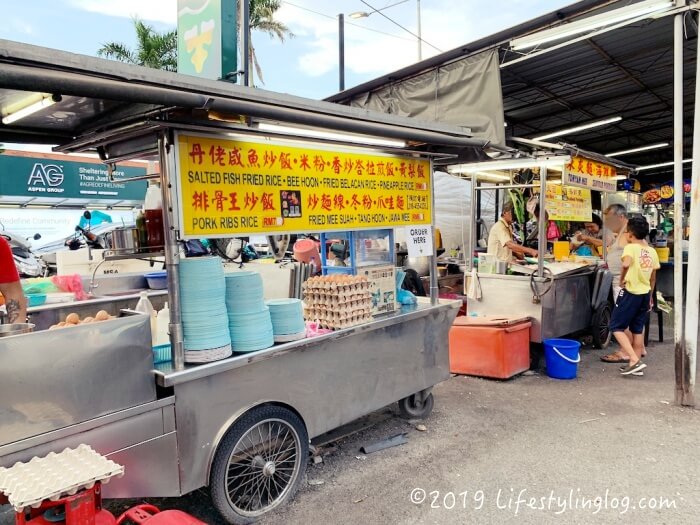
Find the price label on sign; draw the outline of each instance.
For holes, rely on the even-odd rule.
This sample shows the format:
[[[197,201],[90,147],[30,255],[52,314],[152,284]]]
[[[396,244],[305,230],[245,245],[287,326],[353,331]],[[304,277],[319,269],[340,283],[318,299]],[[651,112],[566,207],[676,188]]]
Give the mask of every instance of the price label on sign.
[[[406,228],[408,253],[409,257],[430,256],[434,255],[432,227],[411,227]]]
[[[266,233],[339,231],[398,227],[412,225],[431,225],[431,183],[430,162],[424,159],[301,147],[283,143],[243,141],[206,137],[179,135],[178,140],[178,195],[180,210],[181,231],[183,238],[214,238]]]

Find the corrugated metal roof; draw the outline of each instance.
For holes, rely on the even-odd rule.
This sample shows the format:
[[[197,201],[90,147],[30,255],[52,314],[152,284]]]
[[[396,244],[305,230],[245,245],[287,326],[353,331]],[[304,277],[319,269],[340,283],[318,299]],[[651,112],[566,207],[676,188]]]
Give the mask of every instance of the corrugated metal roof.
[[[673,140],[673,16],[639,22],[503,67],[501,73],[504,110],[508,136],[530,138],[608,117],[622,116],[621,122],[552,139],[565,141],[587,150],[605,153]],[[499,46],[502,65],[523,55],[510,49],[509,41],[553,23],[564,24],[597,8],[599,12],[629,5],[631,0],[618,0],[609,2],[579,2],[561,10],[495,35],[331,97],[328,100],[342,101],[390,82],[433,68],[486,48]],[[684,63],[685,155],[691,156],[692,121],[697,33],[695,18],[688,13],[685,19]],[[672,148],[668,147],[626,156],[620,159],[637,165],[654,164],[672,160]],[[656,176],[667,177],[673,168],[659,170],[655,173],[645,172],[644,177]]]

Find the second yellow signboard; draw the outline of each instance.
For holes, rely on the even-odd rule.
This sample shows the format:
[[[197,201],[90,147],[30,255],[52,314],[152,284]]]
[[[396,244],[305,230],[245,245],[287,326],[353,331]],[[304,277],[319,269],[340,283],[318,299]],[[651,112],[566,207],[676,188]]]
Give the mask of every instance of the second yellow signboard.
[[[429,161],[417,158],[385,156],[298,147],[267,142],[261,143],[182,135],[178,139],[178,182],[183,237],[219,237],[261,233],[338,231],[426,224],[431,223],[431,177]]]

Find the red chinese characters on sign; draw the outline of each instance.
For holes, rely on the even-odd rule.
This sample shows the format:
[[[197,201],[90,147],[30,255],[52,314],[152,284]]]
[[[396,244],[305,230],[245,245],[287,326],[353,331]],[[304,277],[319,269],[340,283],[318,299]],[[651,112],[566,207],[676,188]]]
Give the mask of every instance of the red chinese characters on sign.
[[[324,172],[326,165],[326,163],[324,159],[321,155],[316,155],[315,154],[313,163],[316,173],[320,173]]]
[[[220,146],[216,146],[212,145],[209,152],[211,163],[215,165],[221,166],[225,166],[225,162],[224,158],[226,153],[226,150]]]
[[[229,162],[228,162],[230,166],[237,166],[244,167],[241,151],[239,148],[235,147],[229,151]]]
[[[345,207],[345,200],[342,194],[337,194],[334,196],[333,203],[336,210],[343,210]]]
[[[224,209],[224,202],[229,199],[223,195],[223,191],[219,190],[218,190],[216,191],[215,192],[214,197],[212,201],[214,203],[216,211],[222,212]]]
[[[362,206],[363,206],[365,210],[370,210],[372,207],[373,202],[371,196],[366,194],[363,197],[362,202]]]
[[[263,166],[266,167],[270,167],[274,166],[275,162],[276,162],[278,157],[276,156],[274,152],[270,151],[266,151],[264,154],[263,161],[264,162]]]
[[[204,151],[199,143],[193,143],[188,154],[192,160],[193,163],[200,165],[202,164],[204,155]]]
[[[291,171],[292,167],[290,155],[289,153],[281,153],[279,158],[280,162],[280,168],[284,170],[286,169]]]
[[[244,208],[247,210],[253,211],[260,199],[256,196],[254,192],[247,192],[245,196],[244,204]]]
[[[209,200],[208,193],[205,191],[199,192],[195,191],[192,197],[192,209],[199,211],[207,211],[209,207]]]
[[[335,174],[340,174],[341,168],[341,162],[338,156],[335,156],[332,163],[332,168]]]
[[[305,172],[311,168],[309,160],[309,156],[306,154],[302,154],[300,160],[299,167]]]
[[[404,196],[400,195],[397,195],[396,202],[396,208],[400,210],[405,210],[405,200]]]
[[[307,205],[309,209],[310,210],[312,211],[317,209],[319,203],[319,199],[317,195],[315,194],[310,194],[308,197],[307,201]]]
[[[257,151],[254,149],[249,149],[248,152],[248,160],[249,166],[254,167],[259,167],[259,159]]]
[[[237,192],[233,192],[229,194],[229,199],[230,205],[228,209],[228,211],[240,211],[241,209],[239,205],[238,204],[238,196]]]
[[[273,197],[273,193],[263,193],[261,201],[262,201],[262,205],[263,211],[274,211],[275,207]]]
[[[351,202],[350,206],[351,205],[355,211],[356,210],[361,206],[361,203],[357,194],[353,194]]]
[[[332,207],[332,201],[331,196],[327,194],[323,194],[321,198],[321,208],[326,211],[331,211]]]

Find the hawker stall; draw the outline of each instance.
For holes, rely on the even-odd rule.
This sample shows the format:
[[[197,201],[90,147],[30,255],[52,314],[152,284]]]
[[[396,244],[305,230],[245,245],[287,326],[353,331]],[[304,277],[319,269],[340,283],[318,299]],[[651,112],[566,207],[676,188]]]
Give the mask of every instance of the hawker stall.
[[[478,192],[495,192],[515,204],[513,222],[521,224],[521,245],[534,236],[536,248],[531,248],[524,257],[501,260],[495,255],[479,249],[476,228],[472,228],[469,247],[464,251],[477,257],[469,257],[469,269],[473,270],[465,285],[468,295],[468,311],[471,317],[530,318],[530,341],[536,343],[581,332],[590,332],[597,347],[606,347],[611,337],[608,327],[612,306],[612,277],[605,264],[605,241],[596,252],[581,257],[569,251],[577,243],[558,230],[553,237],[548,230],[563,222],[589,223],[592,219],[591,191],[603,192],[601,202],[604,207],[606,193],[617,191],[617,170],[626,169],[624,165],[613,165],[594,155],[562,148],[559,152],[549,150],[529,152],[529,158],[502,159],[489,162],[455,165],[448,168],[452,174],[469,177],[472,183],[472,202],[477,202]],[[518,209],[517,202],[522,199],[523,189],[530,193],[531,209]],[[536,215],[534,230],[529,237],[525,226],[528,214]],[[472,225],[476,225],[480,210],[475,206],[472,210]]]
[[[197,240],[301,232],[358,232],[418,225],[433,231],[432,157],[443,148],[484,147],[458,128],[353,109],[54,51],[0,41],[0,98],[3,115],[44,96],[52,96],[53,106],[35,111],[11,126],[0,126],[1,140],[57,143],[60,152],[97,151],[111,174],[123,160],[145,159],[158,162],[159,170],[144,176],[161,189],[159,206],[146,207],[149,236],[162,232],[162,248],[155,239],[147,251],[104,252],[102,258],[164,259],[168,291],[151,292],[152,309],[168,309],[166,361],[154,365],[153,326],[140,283],[125,277],[94,276],[88,283],[93,300],[63,308],[62,313],[34,311],[35,332],[0,338],[0,365],[5,372],[0,388],[0,467],[84,443],[126,468],[126,475],[104,487],[107,498],[179,496],[209,485],[214,504],[228,522],[246,523],[285,503],[297,490],[306,466],[310,439],[398,400],[403,414],[422,418],[433,409],[432,387],[449,377],[447,336],[461,303],[439,300],[434,251],[431,255],[431,296],[404,307],[394,299],[395,285],[380,300],[393,306],[377,312],[374,277],[358,272],[320,276],[295,289],[306,302],[302,305],[285,285],[277,287],[274,299],[265,290],[266,274],[283,269],[274,262],[266,272],[232,267],[214,256],[189,257]],[[61,319],[75,312],[80,324]],[[72,117],[58,120],[57,111]]]

